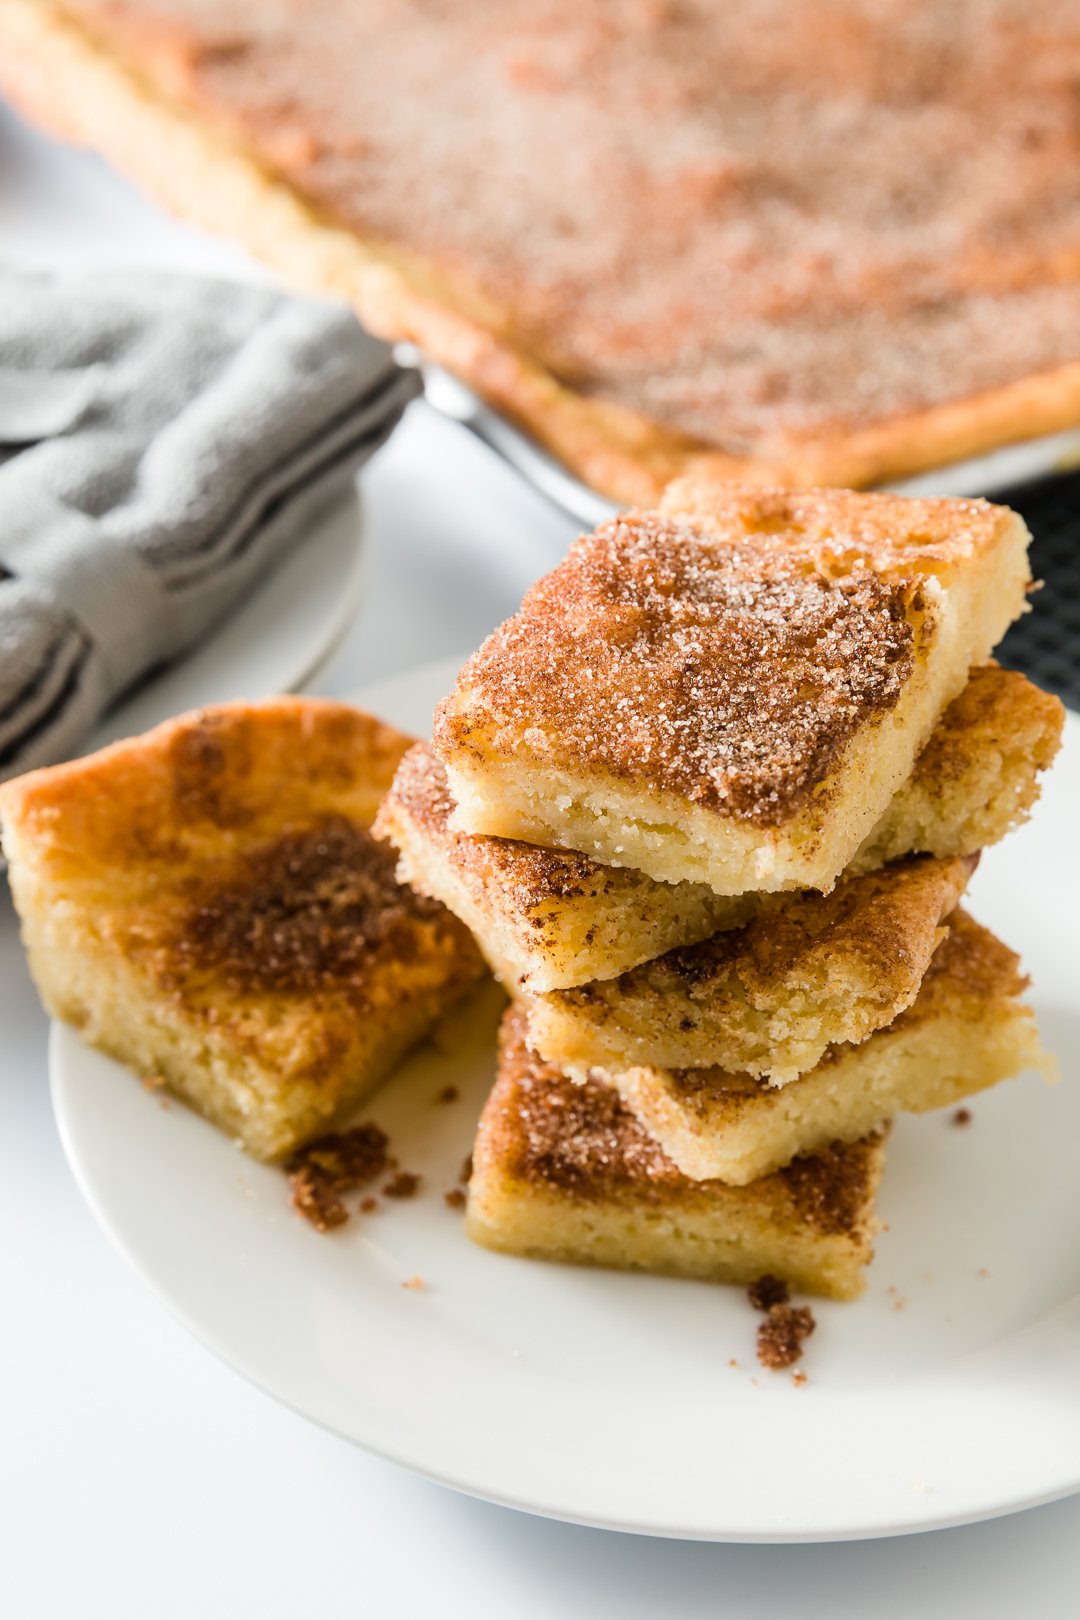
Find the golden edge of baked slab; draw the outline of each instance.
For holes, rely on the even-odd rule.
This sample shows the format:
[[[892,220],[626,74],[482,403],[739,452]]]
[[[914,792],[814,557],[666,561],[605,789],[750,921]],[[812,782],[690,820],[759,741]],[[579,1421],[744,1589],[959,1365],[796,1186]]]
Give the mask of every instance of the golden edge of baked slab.
[[[387,339],[413,341],[540,441],[587,484],[620,502],[654,503],[669,481],[684,473],[751,483],[867,487],[1070,427],[1080,421],[1080,360],[993,390],[852,431],[795,442],[783,457],[739,457],[672,434],[632,411],[575,393],[514,341],[512,315],[446,275],[438,266],[346,229],[313,206],[242,144],[168,95],[94,39],[92,33],[50,0],[0,0],[0,87],[30,118],[57,136],[93,147],[175,213],[241,244],[297,286],[348,298],[370,330]]]

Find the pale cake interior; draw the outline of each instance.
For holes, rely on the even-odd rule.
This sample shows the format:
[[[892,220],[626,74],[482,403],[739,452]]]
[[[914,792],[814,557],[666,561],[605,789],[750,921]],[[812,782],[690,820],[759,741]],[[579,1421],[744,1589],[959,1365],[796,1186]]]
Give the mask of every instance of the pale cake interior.
[[[400,877],[449,906],[472,930],[495,972],[510,986],[536,993],[612,978],[671,949],[697,942],[719,929],[742,925],[773,896],[720,896],[703,884],[661,884],[630,868],[605,866],[580,854],[515,841],[460,833],[451,826],[453,806],[443,768],[427,746],[419,743],[404,757],[379,814],[378,831],[398,847]],[[975,669],[962,693],[945,711],[914,768],[848,869],[849,874],[871,870],[914,851],[944,856],[971,854],[995,842],[1026,817],[1038,794],[1038,776],[1051,762],[1060,744],[1064,706],[1018,673],[990,664]]]
[[[962,911],[956,910],[911,1008],[858,1046],[834,1046],[811,1072],[782,1088],[718,1069],[592,1071],[616,1089],[626,1105],[684,1175],[744,1185],[832,1142],[858,1140],[898,1112],[922,1113],[944,1108],[1025,1071],[1038,1071],[1048,1079],[1057,1078],[1057,1064],[1042,1049],[1033,1012],[1020,998],[1027,984],[1015,954]]]
[[[828,889],[857,851],[910,771],[942,712],[1025,606],[1028,533],[1019,517],[985,502],[906,500],[894,496],[740,491],[682,481],[666,497],[660,514],[625,514],[580,540],[465,666],[436,717],[434,748],[446,767],[459,829],[578,850],[608,864],[632,866],[659,880],[703,882],[723,894],[800,887]]]
[[[743,928],[721,932],[698,944],[678,949],[614,979],[526,998],[530,1040],[542,1057],[577,1076],[594,1066],[622,1070],[645,1064],[665,1068],[718,1066],[765,1077],[774,1085],[787,1084],[816,1065],[830,1045],[858,1041],[888,1024],[912,1002],[943,934],[942,926],[961,896],[975,863],[972,856],[943,861],[921,855],[839,884],[828,897],[809,892],[786,896]]]
[[[511,1008],[503,1022],[497,1080],[479,1123],[469,1190],[467,1229],[472,1239],[488,1247],[527,1257],[661,1273],[745,1285],[770,1272],[797,1289],[848,1300],[861,1291],[875,1231],[874,1199],[884,1162],[883,1136],[831,1147],[745,1189],[683,1177],[609,1087],[593,1081],[579,1087],[531,1053],[524,1040],[520,1010]]]
[[[464,927],[444,907],[397,884],[393,852],[369,831],[377,804],[410,740],[355,710],[310,699],[198,712],[84,760],[34,773],[0,789],[4,846],[33,975],[48,1010],[149,1081],[165,1083],[261,1158],[279,1158],[364,1099],[402,1055],[483,972],[482,959]]]

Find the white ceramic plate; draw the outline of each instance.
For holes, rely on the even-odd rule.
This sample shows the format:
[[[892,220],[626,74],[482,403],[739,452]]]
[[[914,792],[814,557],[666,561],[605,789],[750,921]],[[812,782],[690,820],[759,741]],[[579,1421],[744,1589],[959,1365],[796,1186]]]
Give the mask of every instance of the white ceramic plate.
[[[192,1332],[246,1377],[297,1411],[378,1454],[452,1486],[504,1503],[574,1521],[666,1535],[747,1541],[837,1539],[947,1526],[1038,1503],[1080,1489],[1080,858],[1075,823],[1080,794],[1080,723],[1071,717],[1066,748],[1033,824],[987,855],[973,885],[974,912],[1025,953],[1047,1042],[1062,1056],[1066,1082],[1055,1089],[1030,1076],[974,1102],[972,1125],[960,1130],[944,1115],[898,1123],[880,1206],[887,1223],[866,1295],[855,1305],[818,1304],[803,1388],[754,1368],[755,1316],[741,1292],[680,1281],[578,1271],[497,1256],[470,1246],[442,1193],[454,1184],[491,1071],[491,1009],[455,1056],[421,1052],[364,1112],[387,1127],[403,1164],[424,1176],[423,1194],[321,1237],[290,1214],[281,1174],[249,1162],[226,1139],[175,1103],[166,1109],[120,1069],[57,1027],[52,1038],[52,1090],[66,1150],[88,1201],[115,1242]],[[422,731],[454,668],[441,664],[368,690],[359,700],[401,726]],[[455,1105],[431,1101],[450,1082],[462,1090]]]
[[[362,586],[364,556],[361,500],[354,487],[313,519],[308,535],[273,568],[250,596],[206,641],[175,665],[148,681],[116,708],[85,744],[89,752],[113,740],[138,733],[182,711],[207,704],[252,699],[301,688],[334,649],[353,621]]]

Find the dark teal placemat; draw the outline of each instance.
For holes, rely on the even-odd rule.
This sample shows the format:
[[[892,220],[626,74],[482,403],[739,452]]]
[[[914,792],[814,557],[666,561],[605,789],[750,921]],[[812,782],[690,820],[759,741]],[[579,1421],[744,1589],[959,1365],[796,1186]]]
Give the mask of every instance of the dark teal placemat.
[[[1080,472],[1050,479],[993,497],[1023,514],[1033,534],[1031,557],[1033,573],[1045,586],[1031,597],[1032,612],[1010,630],[997,654],[1002,663],[1022,671],[1039,685],[1058,694],[1073,710],[1080,710]]]

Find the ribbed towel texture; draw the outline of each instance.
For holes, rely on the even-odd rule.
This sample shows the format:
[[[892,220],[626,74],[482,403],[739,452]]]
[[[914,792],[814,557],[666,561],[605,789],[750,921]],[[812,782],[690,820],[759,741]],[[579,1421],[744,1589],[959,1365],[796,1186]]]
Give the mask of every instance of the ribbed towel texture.
[[[420,386],[414,375],[396,366],[387,347],[366,334],[343,303],[287,297],[265,288],[142,272],[68,275],[0,268],[0,779],[72,754],[107,707],[151,669],[175,661],[248,595],[287,548],[302,543],[314,514],[348,484],[358,468],[383,442]]]

